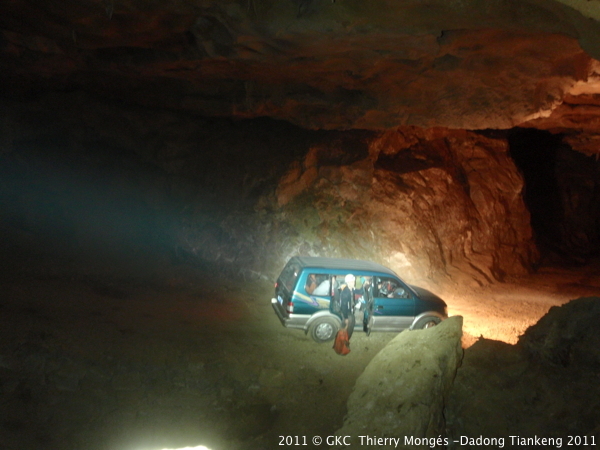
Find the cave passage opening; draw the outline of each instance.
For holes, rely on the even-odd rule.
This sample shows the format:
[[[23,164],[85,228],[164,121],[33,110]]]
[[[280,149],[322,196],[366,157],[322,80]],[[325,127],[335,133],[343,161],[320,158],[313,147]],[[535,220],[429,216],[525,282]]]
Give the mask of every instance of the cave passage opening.
[[[562,137],[542,130],[517,128],[510,132],[508,137],[511,155],[522,174],[525,182],[524,200],[531,215],[531,225],[534,231],[536,243],[541,250],[551,248],[560,238],[558,223],[563,214],[560,198],[560,194],[555,172],[557,148],[561,145]]]
[[[535,241],[543,257],[558,257],[561,262],[581,264],[586,263],[600,254],[600,165],[597,159],[574,150],[565,142],[564,135],[536,129],[515,128],[508,133],[508,139],[511,156],[522,174],[525,182],[524,200],[531,214],[531,225],[534,232]]]

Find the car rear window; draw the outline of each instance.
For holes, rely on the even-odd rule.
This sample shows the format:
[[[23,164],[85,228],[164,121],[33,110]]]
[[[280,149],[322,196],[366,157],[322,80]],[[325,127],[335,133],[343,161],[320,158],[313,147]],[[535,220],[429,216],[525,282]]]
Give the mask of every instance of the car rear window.
[[[300,268],[298,264],[294,263],[288,263],[284,268],[282,272],[279,277],[280,281],[286,289],[290,292],[294,289],[296,282],[300,272]]]

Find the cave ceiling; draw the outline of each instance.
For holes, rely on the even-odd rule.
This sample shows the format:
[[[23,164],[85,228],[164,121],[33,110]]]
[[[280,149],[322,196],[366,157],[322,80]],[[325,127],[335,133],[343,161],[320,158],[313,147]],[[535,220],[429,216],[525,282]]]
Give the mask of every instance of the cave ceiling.
[[[142,105],[189,111],[207,116],[246,118],[269,116],[312,129],[359,129],[384,130],[403,125],[472,129],[506,129],[520,125],[564,133],[573,148],[588,154],[600,153],[600,50],[600,2],[595,0],[488,0],[373,1],[357,0],[83,0],[5,0],[0,18],[0,95],[15,100],[31,99],[46,92],[84,91],[91,95]]]

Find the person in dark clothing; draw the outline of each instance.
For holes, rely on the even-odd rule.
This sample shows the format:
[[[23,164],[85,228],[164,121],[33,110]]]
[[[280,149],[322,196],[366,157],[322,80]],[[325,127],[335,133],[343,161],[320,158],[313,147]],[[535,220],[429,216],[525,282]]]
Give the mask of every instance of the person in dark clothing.
[[[340,312],[344,325],[347,329],[349,339],[351,337],[355,324],[354,309],[355,287],[355,276],[349,273],[345,278],[345,285],[341,286],[340,299]]]

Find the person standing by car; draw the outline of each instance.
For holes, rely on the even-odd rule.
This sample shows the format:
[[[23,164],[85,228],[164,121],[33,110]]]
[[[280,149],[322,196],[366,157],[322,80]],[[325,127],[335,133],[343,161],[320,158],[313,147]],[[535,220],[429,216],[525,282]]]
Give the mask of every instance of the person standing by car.
[[[352,335],[355,323],[354,310],[355,286],[355,276],[351,274],[345,275],[345,285],[341,286],[340,297],[340,312],[344,325],[347,329],[349,340]]]
[[[366,276],[357,276],[355,282],[355,296],[359,298],[355,305],[355,310],[361,310],[367,303],[371,297],[372,292],[371,291],[372,277]]]

